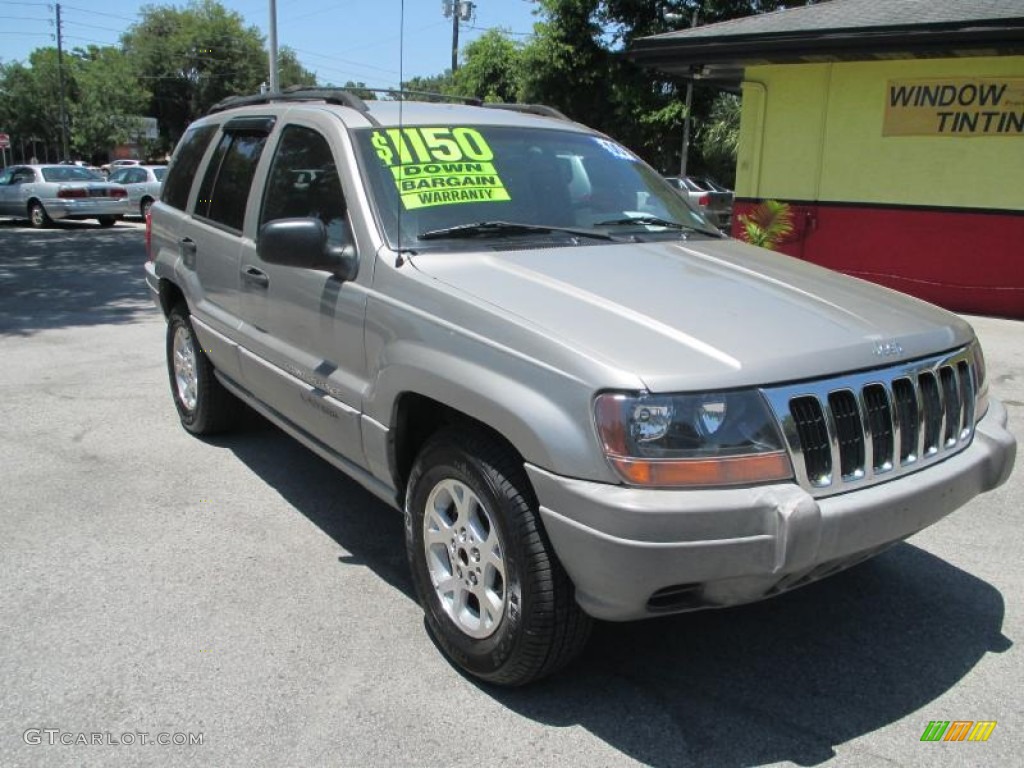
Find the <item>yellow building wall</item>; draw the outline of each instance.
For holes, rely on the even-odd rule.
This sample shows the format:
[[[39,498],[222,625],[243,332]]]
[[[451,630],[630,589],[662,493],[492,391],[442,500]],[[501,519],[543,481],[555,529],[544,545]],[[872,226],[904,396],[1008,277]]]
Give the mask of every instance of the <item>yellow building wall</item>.
[[[948,136],[882,136],[889,79],[1024,76],[1024,56],[911,60],[756,66],[746,69],[736,187],[738,197],[1024,210],[1024,135]]]

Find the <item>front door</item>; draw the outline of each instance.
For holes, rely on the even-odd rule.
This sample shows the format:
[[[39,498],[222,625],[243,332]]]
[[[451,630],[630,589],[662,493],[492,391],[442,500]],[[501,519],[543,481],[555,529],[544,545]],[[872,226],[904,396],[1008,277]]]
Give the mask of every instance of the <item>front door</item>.
[[[273,403],[286,418],[354,463],[365,466],[361,445],[359,418],[366,371],[362,337],[367,294],[360,281],[342,281],[327,271],[268,264],[258,257],[255,237],[243,241],[240,270],[240,313],[244,343],[254,355],[242,355],[246,383],[259,398]],[[316,218],[323,222],[331,242],[338,245],[348,224],[345,198],[336,157],[325,134],[314,125],[293,123],[282,127],[266,181],[256,227],[284,218]]]

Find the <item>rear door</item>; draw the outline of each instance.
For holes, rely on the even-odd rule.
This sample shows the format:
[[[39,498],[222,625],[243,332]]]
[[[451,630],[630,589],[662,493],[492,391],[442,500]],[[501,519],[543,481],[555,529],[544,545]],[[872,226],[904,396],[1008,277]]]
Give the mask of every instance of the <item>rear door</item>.
[[[223,125],[203,174],[192,210],[193,217],[188,236],[181,238],[184,261],[193,263],[202,291],[202,299],[192,312],[216,329],[230,334],[238,326],[240,253],[246,208],[256,171],[273,122],[271,116],[233,118]]]

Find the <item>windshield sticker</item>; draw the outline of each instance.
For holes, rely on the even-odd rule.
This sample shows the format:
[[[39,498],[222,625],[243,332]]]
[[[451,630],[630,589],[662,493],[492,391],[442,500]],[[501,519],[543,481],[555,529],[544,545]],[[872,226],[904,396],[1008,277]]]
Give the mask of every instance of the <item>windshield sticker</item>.
[[[639,160],[634,154],[624,147],[612,141],[601,138],[595,138],[594,141],[612,155],[620,159],[635,162]]]
[[[432,206],[479,202],[497,202],[511,199],[492,162],[493,153],[483,136],[473,128],[412,127],[373,131],[372,142],[378,156],[391,172],[405,209],[410,210]]]

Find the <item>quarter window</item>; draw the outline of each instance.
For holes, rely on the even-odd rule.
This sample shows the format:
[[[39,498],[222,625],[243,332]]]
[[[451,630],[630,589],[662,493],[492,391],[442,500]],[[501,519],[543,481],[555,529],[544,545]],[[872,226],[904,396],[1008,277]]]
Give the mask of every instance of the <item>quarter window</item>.
[[[161,198],[163,202],[181,210],[185,210],[194,178],[208,146],[217,130],[218,125],[205,125],[189,130],[185,135],[179,145],[169,169],[168,175],[162,191]]]

